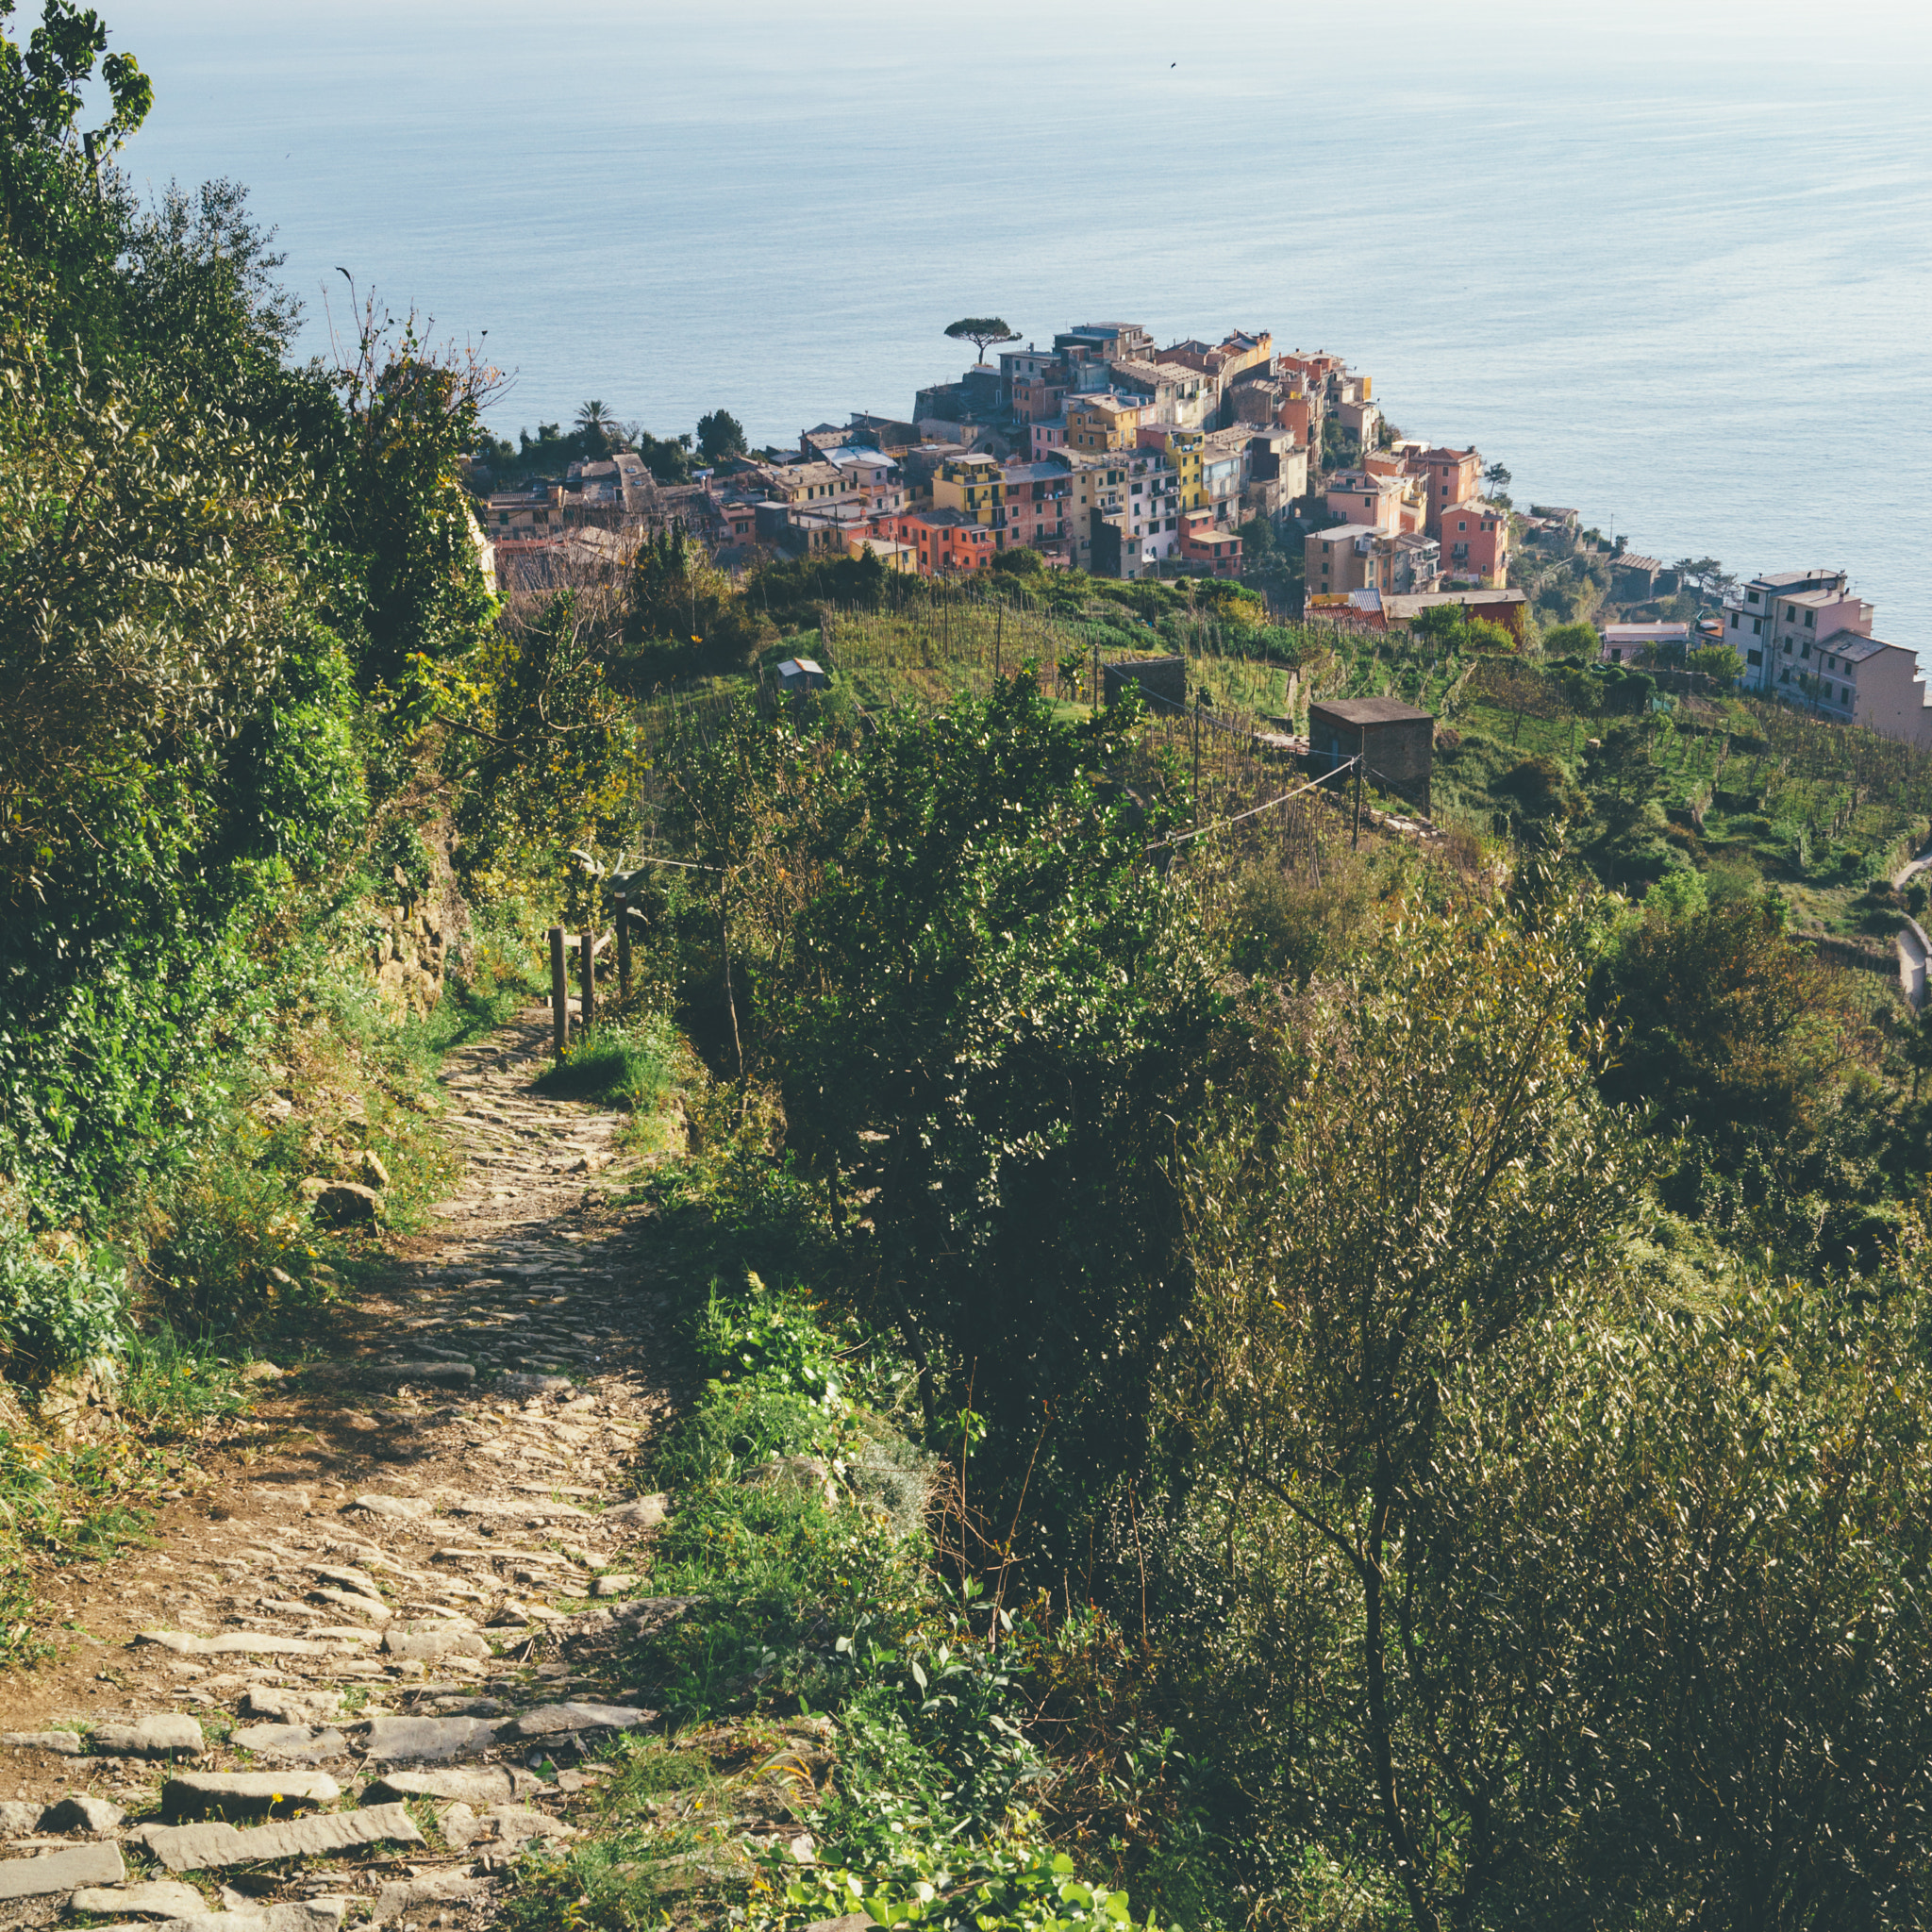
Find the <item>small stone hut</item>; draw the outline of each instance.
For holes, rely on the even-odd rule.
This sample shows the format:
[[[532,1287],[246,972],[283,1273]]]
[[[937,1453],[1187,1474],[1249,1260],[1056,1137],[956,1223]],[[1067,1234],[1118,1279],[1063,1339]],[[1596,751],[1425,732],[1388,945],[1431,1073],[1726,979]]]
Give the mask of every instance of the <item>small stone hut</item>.
[[[1308,770],[1312,776],[1334,772],[1360,753],[1365,756],[1369,782],[1378,789],[1401,796],[1429,815],[1433,756],[1434,715],[1390,697],[1311,702],[1308,712]]]
[[[1105,702],[1109,706],[1117,702],[1128,685],[1137,686],[1145,699],[1176,708],[1185,708],[1188,698],[1186,660],[1180,657],[1129,658],[1106,661],[1103,666],[1103,690]]]

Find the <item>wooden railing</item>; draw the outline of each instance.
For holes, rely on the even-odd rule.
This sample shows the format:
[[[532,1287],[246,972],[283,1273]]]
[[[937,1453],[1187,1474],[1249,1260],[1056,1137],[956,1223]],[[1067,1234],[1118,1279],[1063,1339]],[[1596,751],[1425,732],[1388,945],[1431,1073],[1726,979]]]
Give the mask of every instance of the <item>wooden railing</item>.
[[[595,963],[598,956],[615,943],[620,996],[629,996],[632,974],[632,938],[629,920],[641,916],[628,903],[625,891],[611,893],[615,911],[614,925],[609,931],[569,933],[559,924],[549,929],[554,1049],[560,1059],[567,1050],[570,1033],[568,961],[574,952],[579,964],[578,1025],[584,1032],[595,1024],[596,1004]]]

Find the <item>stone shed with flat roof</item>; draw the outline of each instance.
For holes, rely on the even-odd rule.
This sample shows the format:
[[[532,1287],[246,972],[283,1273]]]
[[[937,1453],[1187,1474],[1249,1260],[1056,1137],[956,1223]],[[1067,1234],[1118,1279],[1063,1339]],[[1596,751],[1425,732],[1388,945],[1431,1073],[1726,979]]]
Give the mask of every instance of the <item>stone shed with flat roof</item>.
[[[1429,815],[1433,757],[1434,715],[1390,697],[1311,702],[1308,712],[1308,768],[1312,776],[1335,772],[1360,753],[1365,756],[1369,784],[1406,799]]]
[[[1186,660],[1178,657],[1124,658],[1106,660],[1103,666],[1104,697],[1108,706],[1118,702],[1127,685],[1137,686],[1142,695],[1174,709],[1185,708],[1188,699]]]

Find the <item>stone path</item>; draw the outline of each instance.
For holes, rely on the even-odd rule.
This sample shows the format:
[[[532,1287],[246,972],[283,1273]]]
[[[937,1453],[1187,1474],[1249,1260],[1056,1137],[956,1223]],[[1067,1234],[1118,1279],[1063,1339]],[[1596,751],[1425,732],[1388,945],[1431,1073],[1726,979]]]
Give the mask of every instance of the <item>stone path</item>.
[[[446,1062],[450,1134],[465,1157],[464,1183],[427,1236],[408,1241],[391,1285],[360,1304],[364,1344],[294,1378],[268,1407],[278,1440],[210,1506],[183,1507],[164,1525],[161,1548],[122,1560],[83,1600],[101,1694],[80,1708],[48,1707],[29,1678],[0,1679],[0,1926],[55,1925],[77,1910],[146,1932],[322,1932],[340,1924],[486,1924],[508,1866],[528,1846],[565,1840],[598,1774],[579,1747],[656,1722],[623,1677],[626,1642],[683,1607],[640,1594],[639,1576],[663,1499],[633,1496],[626,1474],[667,1403],[652,1338],[658,1314],[642,1226],[596,1177],[610,1165],[618,1117],[537,1094],[529,1083],[544,1063],[546,1021],[534,1013]]]

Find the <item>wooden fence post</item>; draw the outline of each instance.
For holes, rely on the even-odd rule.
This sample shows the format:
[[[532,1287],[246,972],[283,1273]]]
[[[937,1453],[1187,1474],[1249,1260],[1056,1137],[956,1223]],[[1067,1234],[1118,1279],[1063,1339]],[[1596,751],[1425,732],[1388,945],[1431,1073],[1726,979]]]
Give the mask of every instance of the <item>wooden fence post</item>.
[[[549,929],[553,1017],[554,1047],[557,1056],[560,1060],[566,1052],[568,1040],[568,994],[563,927],[559,925]]]
[[[594,1022],[595,998],[594,978],[594,934],[588,923],[580,935],[580,970],[581,974],[580,1014],[581,1025],[587,1032]]]
[[[632,969],[631,936],[628,921],[627,894],[620,892],[613,894],[616,921],[618,970],[621,997],[627,1000],[630,992]]]

